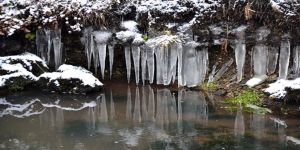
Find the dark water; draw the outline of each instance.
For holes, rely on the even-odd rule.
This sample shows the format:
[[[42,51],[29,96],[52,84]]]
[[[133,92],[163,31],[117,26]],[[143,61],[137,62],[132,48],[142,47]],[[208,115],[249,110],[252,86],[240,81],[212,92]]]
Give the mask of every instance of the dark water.
[[[66,150],[103,149],[221,149],[299,149],[295,143],[300,137],[300,123],[298,118],[288,117],[281,118],[286,122],[273,121],[281,117],[275,116],[246,113],[242,112],[241,108],[236,112],[232,113],[224,109],[217,99],[209,98],[199,91],[191,91],[181,90],[178,92],[173,92],[166,88],[152,88],[149,86],[129,86],[120,82],[119,84],[107,85],[103,93],[88,96],[74,95],[61,95],[32,91],[22,93],[6,97],[0,98],[0,149],[28,149],[32,150],[49,149],[57,150],[62,149]]]

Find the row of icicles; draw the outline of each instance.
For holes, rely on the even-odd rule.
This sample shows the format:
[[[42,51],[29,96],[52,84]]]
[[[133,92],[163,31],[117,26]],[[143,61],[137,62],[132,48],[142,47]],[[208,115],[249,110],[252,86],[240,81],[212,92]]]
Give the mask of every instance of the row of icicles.
[[[179,86],[185,86],[192,87],[201,84],[205,79],[208,69],[208,51],[207,47],[197,48],[200,44],[194,41],[191,41],[184,44],[179,40],[169,39],[175,36],[165,35],[148,40],[144,45],[136,45],[132,44],[124,45],[124,49],[128,82],[130,81],[131,75],[132,59],[134,68],[136,84],[142,83],[144,84],[147,79],[151,85],[156,78],[156,84],[168,85],[174,83],[176,79]],[[99,66],[102,78],[104,78],[106,56],[108,51],[109,59],[110,77],[111,79],[114,60],[114,48],[113,44],[108,44],[112,36],[112,32],[102,31],[94,31],[91,27],[84,30],[84,37],[81,39],[85,46],[85,51],[88,62],[88,67],[90,70],[92,61],[96,72]],[[279,48],[266,45],[262,42],[267,36],[270,33],[268,29],[262,28],[257,31],[257,42],[252,51],[252,56],[253,78],[261,79],[258,82],[263,82],[266,78],[267,74],[271,74],[275,72],[278,60]],[[62,54],[61,29],[50,30],[46,29],[41,29],[36,32],[36,41],[38,53],[48,64],[50,61],[50,54],[53,49],[56,69],[62,64]],[[246,28],[242,26],[235,30],[236,36],[236,40],[232,44],[235,51],[235,60],[237,69],[237,73],[236,77],[238,82],[242,80],[246,54],[245,33]],[[281,42],[279,62],[279,79],[286,79],[288,74],[289,61],[290,57],[290,43],[288,38],[283,37]],[[209,77],[209,82],[215,81],[222,77],[222,76],[233,62],[231,58],[229,61],[221,66],[219,70],[214,66]],[[293,73],[297,76],[300,72],[300,49],[297,45],[294,49],[294,62]],[[160,44],[156,41],[166,41],[164,40],[177,41],[166,44]]]

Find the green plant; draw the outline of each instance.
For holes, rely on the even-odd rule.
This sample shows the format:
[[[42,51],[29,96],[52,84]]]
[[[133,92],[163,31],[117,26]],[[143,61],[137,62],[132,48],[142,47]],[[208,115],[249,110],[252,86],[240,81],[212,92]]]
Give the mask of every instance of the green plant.
[[[146,41],[150,38],[146,35],[143,35],[142,38]]]
[[[259,97],[259,93],[257,91],[253,90],[247,90],[243,91],[238,95],[234,97],[230,98],[226,100],[227,103],[235,105],[240,104],[244,106],[246,106],[248,104],[256,105],[260,106],[261,104],[260,98]]]
[[[260,95],[261,95],[258,91],[250,89],[243,91],[238,95],[234,97],[227,99],[226,102],[227,103],[230,105],[227,107],[229,111],[236,111],[238,106],[240,105],[243,106],[243,111],[249,112],[253,112],[261,114],[270,113],[272,111],[262,106],[262,102],[260,100]]]
[[[204,82],[204,83],[200,85],[201,89],[209,91],[213,91],[217,89],[219,85],[218,84],[217,82]]]
[[[36,35],[33,33],[27,33],[26,35],[25,33],[25,38],[29,40],[30,41],[34,40]]]

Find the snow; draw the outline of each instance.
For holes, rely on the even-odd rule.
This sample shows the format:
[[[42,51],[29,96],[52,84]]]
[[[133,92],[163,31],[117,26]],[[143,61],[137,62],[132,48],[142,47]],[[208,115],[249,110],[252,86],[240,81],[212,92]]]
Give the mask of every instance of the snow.
[[[249,87],[253,87],[262,83],[267,79],[267,76],[265,75],[261,75],[263,76],[255,76],[246,82],[246,85]]]
[[[138,28],[137,27],[138,23],[132,20],[128,20],[130,21],[125,21],[121,23],[121,27],[129,31],[136,32],[138,32]]]
[[[23,53],[23,54],[12,56],[0,57],[0,69],[8,72],[8,74],[0,76],[0,87],[5,85],[11,78],[18,77],[23,77],[24,79],[28,79],[32,81],[37,81],[38,78],[29,71],[32,71],[32,67],[31,64],[33,63],[37,63],[37,62],[41,63],[44,67],[48,68],[45,62],[40,58],[30,53]],[[27,69],[24,68],[26,67]],[[21,63],[22,61],[22,65]]]
[[[77,79],[81,80],[83,85],[87,85],[92,87],[101,86],[103,85],[97,78],[93,76],[91,72],[81,67],[74,66],[70,65],[63,64],[58,68],[58,72],[46,73],[45,73],[38,77],[40,78],[44,78],[49,79],[49,82],[54,80],[61,79]]]
[[[268,93],[269,93],[271,97],[279,98],[283,98],[287,93],[285,89],[288,88],[292,88],[290,89],[295,90],[300,89],[300,78],[297,78],[293,80],[289,80],[281,79],[279,80],[274,83],[269,84],[269,87],[263,90]]]
[[[286,136],[286,141],[290,141],[297,145],[300,145],[300,139],[290,136]]]

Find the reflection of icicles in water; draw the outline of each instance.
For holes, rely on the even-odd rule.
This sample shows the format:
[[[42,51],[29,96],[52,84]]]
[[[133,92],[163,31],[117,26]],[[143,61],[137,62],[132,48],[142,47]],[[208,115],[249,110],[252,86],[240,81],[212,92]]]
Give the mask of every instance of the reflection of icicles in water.
[[[131,95],[131,91],[129,85],[127,88],[127,97],[126,112],[126,119],[128,119],[128,120],[132,118],[132,108]]]
[[[130,82],[131,68],[131,58],[130,47],[129,46],[125,46],[124,48],[125,54],[126,68],[127,72],[127,76],[128,84]]]
[[[290,46],[289,35],[287,34],[285,34],[282,38],[280,50],[279,67],[279,75],[278,79],[286,79],[288,74],[288,70],[290,57]]]
[[[139,82],[140,66],[140,51],[141,51],[139,46],[132,46],[132,51],[131,49],[133,59],[135,72],[135,76],[136,84],[140,83]]]
[[[104,94],[101,94],[101,95],[97,97],[97,100],[98,106],[101,106],[98,108],[99,112],[99,117],[98,117],[100,122],[107,122],[108,120],[108,116],[106,103],[106,99]]]
[[[243,137],[245,133],[245,129],[244,118],[242,108],[242,106],[238,106],[238,108],[236,114],[235,122],[234,127],[234,135],[237,136],[238,140],[241,137]]]
[[[29,116],[41,114],[45,111],[45,108],[57,108],[62,110],[71,111],[78,111],[87,108],[96,106],[96,102],[92,101],[88,103],[84,103],[80,104],[83,106],[77,108],[69,107],[63,107],[56,103],[52,104],[53,103],[46,104],[48,103],[42,103],[39,99],[35,99],[28,102],[24,104],[13,104],[9,102],[4,99],[0,99],[0,105],[3,105],[8,106],[8,107],[0,112],[0,117],[7,115],[10,115],[19,118],[29,117]]]
[[[137,86],[135,92],[136,92],[135,97],[135,103],[133,113],[133,121],[136,122],[141,122],[141,115],[140,102],[140,98],[139,89]]]
[[[273,74],[275,72],[278,60],[278,49],[280,48],[276,47],[269,47],[268,60],[268,74]]]
[[[49,64],[51,59],[51,50],[53,49],[54,53],[54,57],[55,67],[58,68],[62,63],[62,50],[61,33],[61,29],[57,27],[53,30],[47,29],[41,30],[43,29],[38,29],[36,32],[36,37],[37,53],[39,56]],[[52,44],[53,44],[53,48],[52,48]]]
[[[247,27],[245,26],[241,26],[235,30],[235,32],[237,39],[235,41],[234,45],[235,53],[235,57],[237,69],[237,82],[239,82],[241,81],[243,77],[243,73],[245,61],[246,52],[245,35],[245,31]]]
[[[115,109],[113,97],[112,91],[110,91],[110,120],[114,120],[115,118]]]
[[[133,147],[138,145],[138,143],[139,139],[143,132],[143,129],[139,128],[136,128],[131,130],[127,129],[123,129],[119,131],[119,135],[122,137],[122,141],[124,141],[128,146],[132,146]]]

